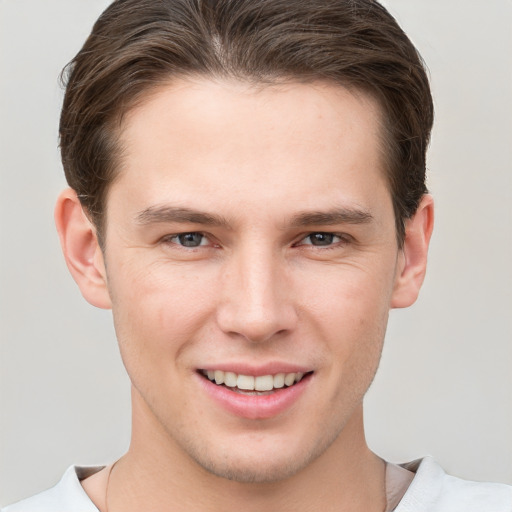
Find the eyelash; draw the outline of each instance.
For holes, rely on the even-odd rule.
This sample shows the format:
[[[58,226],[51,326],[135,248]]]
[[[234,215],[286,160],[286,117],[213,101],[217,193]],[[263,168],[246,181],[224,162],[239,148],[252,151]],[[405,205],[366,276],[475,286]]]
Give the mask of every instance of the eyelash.
[[[345,234],[320,231],[315,231],[301,237],[299,241],[293,244],[294,247],[301,247],[308,246],[318,248],[325,250],[332,249],[350,243],[351,237]],[[212,242],[205,233],[192,231],[168,235],[167,235],[161,239],[162,242],[169,245],[174,245],[184,249],[189,250],[212,245],[203,243],[205,240]],[[182,240],[179,242],[174,240],[179,240],[180,237],[185,237],[188,236],[201,236],[202,238],[199,245],[186,246]],[[325,245],[315,245],[312,241],[312,237],[316,235],[320,235],[328,238],[331,237],[331,242]],[[310,243],[304,243],[306,239],[310,239]],[[336,237],[339,241],[332,242]]]
[[[345,245],[350,242],[349,236],[345,234],[328,232],[319,231],[315,232],[312,232],[305,236],[300,239],[296,246],[309,246],[313,247],[322,248],[322,250],[333,249],[339,247],[341,243],[341,245]],[[312,237],[316,235],[320,235],[324,237],[331,238],[331,242],[325,245],[320,244],[316,245],[312,242]],[[309,238],[311,243],[305,243],[303,242]],[[333,241],[336,237],[339,241]]]
[[[186,249],[197,249],[203,247],[208,244],[203,244],[203,240],[208,240],[208,237],[204,233],[192,231],[193,232],[186,232],[169,235],[164,236],[161,240],[164,244],[173,245]],[[191,236],[190,235],[195,236],[193,235],[198,235],[202,237],[201,242],[196,246],[188,246],[183,244],[183,240],[179,243],[173,240],[178,239],[181,237]]]

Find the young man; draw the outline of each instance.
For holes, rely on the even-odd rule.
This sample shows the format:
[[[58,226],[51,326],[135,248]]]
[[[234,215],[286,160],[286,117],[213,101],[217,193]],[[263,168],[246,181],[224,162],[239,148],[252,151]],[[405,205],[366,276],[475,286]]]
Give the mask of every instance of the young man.
[[[132,442],[126,455],[104,469],[71,468],[55,488],[5,510],[18,511],[246,510],[343,511],[503,511],[511,509],[512,492],[506,485],[469,483],[447,476],[430,458],[401,467],[388,464],[367,449],[362,418],[362,401],[377,369],[390,308],[407,307],[415,301],[423,280],[433,220],[433,204],[425,186],[425,155],[434,113],[428,83],[418,53],[390,15],[376,1],[200,0],[115,1],[98,20],[87,43],[71,64],[61,121],[62,158],[70,188],[60,195],[55,214],[66,262],[85,298],[94,306],[112,309],[122,357],[132,383]]]

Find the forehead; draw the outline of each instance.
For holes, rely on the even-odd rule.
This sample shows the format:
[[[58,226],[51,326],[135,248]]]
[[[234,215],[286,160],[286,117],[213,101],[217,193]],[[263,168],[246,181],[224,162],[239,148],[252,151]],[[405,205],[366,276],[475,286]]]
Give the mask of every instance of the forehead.
[[[321,82],[305,84],[291,83],[255,87],[244,82],[197,79],[176,81],[157,89],[125,117],[121,137],[124,154],[119,176],[112,190],[121,189],[144,208],[161,202],[187,203],[201,200],[201,206],[244,208],[272,202],[302,203],[304,209],[321,198],[333,202],[346,201],[358,202],[370,201],[374,188],[386,189],[381,154],[381,117],[379,107],[373,99],[361,93],[355,93],[340,86]]]

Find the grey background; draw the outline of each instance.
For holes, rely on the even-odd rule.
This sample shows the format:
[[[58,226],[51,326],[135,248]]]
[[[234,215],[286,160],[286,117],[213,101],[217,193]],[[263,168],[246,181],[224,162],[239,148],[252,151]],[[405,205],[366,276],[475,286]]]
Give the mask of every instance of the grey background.
[[[431,454],[450,472],[470,479],[512,482],[512,128],[511,0],[386,0],[386,4],[418,46],[431,70],[437,118],[429,159],[430,187],[436,199],[437,219],[427,279],[420,301],[410,309],[392,312],[381,368],[367,399],[366,410],[368,442],[376,452],[395,462]],[[94,309],[83,300],[66,270],[53,225],[52,211],[56,195],[64,185],[57,149],[57,124],[62,93],[56,79],[62,67],[80,47],[96,17],[108,3],[104,0],[0,0],[0,421],[0,504],[6,504],[54,484],[69,464],[103,464],[121,455],[129,443],[129,385],[119,358],[109,312]]]

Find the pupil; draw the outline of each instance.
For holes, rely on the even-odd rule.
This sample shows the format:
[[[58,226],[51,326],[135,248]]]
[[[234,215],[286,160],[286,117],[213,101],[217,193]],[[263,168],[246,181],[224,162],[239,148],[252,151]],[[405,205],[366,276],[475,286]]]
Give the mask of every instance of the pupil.
[[[202,236],[200,233],[184,233],[186,234],[182,234],[178,237],[181,244],[186,247],[196,247],[200,245],[201,244]]]
[[[311,234],[311,239],[312,245],[319,246],[324,246],[332,244],[334,235],[330,233],[316,233],[312,235]]]

